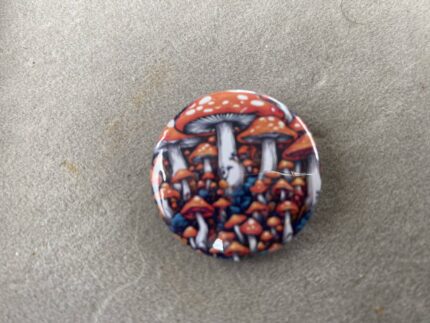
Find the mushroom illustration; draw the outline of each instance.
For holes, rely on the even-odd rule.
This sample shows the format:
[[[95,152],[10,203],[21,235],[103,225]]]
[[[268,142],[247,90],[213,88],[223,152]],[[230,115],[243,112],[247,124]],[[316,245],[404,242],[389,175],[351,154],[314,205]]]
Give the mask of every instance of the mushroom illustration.
[[[291,185],[295,186],[294,187],[294,193],[301,198],[302,196],[303,198],[304,194],[303,188],[306,184],[303,178],[301,177],[297,177],[292,181]]]
[[[205,183],[206,189],[208,190],[213,186],[211,185],[215,183],[213,183],[211,182],[215,179],[215,175],[211,172],[207,172],[203,174],[202,179]]]
[[[228,229],[233,229],[236,234],[237,237],[240,242],[244,244],[245,240],[240,230],[240,224],[241,224],[248,218],[244,215],[240,214],[235,214],[230,217],[230,218],[224,225],[225,228]]]
[[[184,169],[180,169],[176,171],[176,172],[171,179],[172,183],[176,184],[180,183],[182,188],[182,196],[184,200],[188,200],[191,196],[191,190],[188,181],[194,178],[194,174],[187,169],[186,168]]]
[[[265,204],[266,202],[266,198],[265,200],[264,193],[268,190],[268,186],[261,180],[257,180],[254,185],[250,188],[251,193],[252,193],[255,195],[257,195],[257,200],[262,203]]]
[[[262,215],[266,213],[268,210],[268,209],[267,205],[257,201],[254,201],[245,212],[247,214],[252,214],[252,217],[255,219],[260,220],[264,217]]]
[[[224,248],[226,248],[231,242],[235,240],[236,236],[235,233],[231,232],[221,231],[218,233],[217,240],[218,240],[222,242]]]
[[[266,248],[265,243],[261,241],[259,241],[257,245],[257,250],[261,252],[265,250]]]
[[[175,175],[178,171],[183,169],[187,169],[187,164],[181,150],[183,148],[189,147],[193,147],[198,144],[201,140],[201,138],[194,136],[190,136],[182,133],[178,131],[174,128],[174,123],[172,120],[165,129],[155,149],[155,153],[160,154],[167,150],[169,160],[172,168],[172,174]],[[189,195],[189,188],[188,183],[184,182],[181,186],[175,187],[178,189],[182,189],[182,195]]]
[[[219,209],[220,213],[221,221],[224,222],[225,222],[227,216],[225,211],[231,204],[231,202],[227,199],[222,197],[212,204],[212,206]]]
[[[168,224],[170,224],[172,218],[175,213],[172,209],[169,203],[169,201],[176,200],[174,199],[179,199],[180,195],[179,192],[174,189],[167,183],[163,183],[161,186],[160,191],[155,194],[155,198],[157,202],[160,206],[160,211],[163,216],[163,217]]]
[[[273,195],[278,196],[280,196],[279,197],[281,201],[285,201],[288,195],[288,192],[292,192],[294,189],[285,179],[281,178],[282,179],[279,179],[273,187],[272,190]]]
[[[209,204],[205,200],[198,196],[195,196],[187,202],[184,206],[180,212],[186,220],[192,220],[196,219],[199,227],[198,233],[196,237],[196,243],[197,247],[206,250],[207,246],[208,227],[204,219],[212,217],[214,212],[214,208]]]
[[[280,250],[281,248],[282,250],[282,244],[278,243],[274,243],[269,247],[268,251],[269,249],[269,252],[275,252]]]
[[[289,129],[281,119],[274,116],[270,116],[266,117],[260,117],[254,120],[248,128],[239,134],[238,138],[239,142],[245,143],[262,144],[262,158],[259,176],[260,180],[266,172],[271,172],[275,170],[277,165],[277,157],[276,142],[290,142],[295,139],[296,139],[297,135],[293,130]]]
[[[293,143],[283,152],[282,157],[285,159],[296,161],[295,166],[295,172],[300,174],[301,170],[301,161],[306,158],[314,152],[314,147],[312,139],[307,132],[301,136]]]
[[[266,243],[272,240],[274,236],[270,231],[263,231],[260,236],[260,240],[263,242],[267,242]]]
[[[273,236],[275,236],[277,235],[276,231],[276,227],[280,225],[281,224],[281,220],[276,216],[271,216],[271,217],[267,219],[266,224],[271,228],[271,232]]]
[[[260,235],[263,229],[259,222],[252,218],[249,218],[247,221],[240,226],[240,231],[247,236],[249,245],[251,252],[256,252],[257,250],[257,241],[256,236]]]
[[[273,115],[279,118],[284,118],[284,113],[278,107],[264,100],[258,95],[254,93],[245,91],[229,91],[225,92],[217,92],[199,99],[184,109],[182,113],[176,118],[176,126],[178,130],[188,134],[199,134],[204,135],[209,133],[216,132],[217,138],[219,173],[222,178],[228,181],[231,191],[242,184],[244,179],[244,171],[242,166],[238,161],[235,136],[235,128],[243,129],[249,125],[257,116],[268,115]]]
[[[298,206],[293,202],[291,201],[284,201],[279,204],[276,210],[278,214],[284,216],[283,241],[284,242],[290,241],[291,240],[293,235],[293,231],[291,223],[291,216],[296,216],[299,210]]]
[[[238,261],[241,259],[238,257],[242,256],[245,256],[249,254],[249,249],[243,245],[236,241],[233,241],[228,247],[225,252],[225,256],[230,257],[234,257],[232,258],[236,261]]]
[[[184,231],[182,236],[184,237],[182,238],[188,239],[189,243],[193,249],[196,249],[195,237],[197,236],[197,231],[194,227],[190,226],[188,226]]]
[[[200,143],[189,156],[189,160],[193,163],[199,163],[203,162],[204,177],[206,177],[202,179],[206,180],[206,186],[208,190],[212,181],[215,177],[213,173],[211,163],[211,159],[217,158],[218,153],[216,147],[208,143]]]
[[[279,162],[278,167],[278,168],[282,173],[282,175],[286,176],[288,181],[291,181],[292,179],[292,172],[291,172],[294,168],[295,165],[294,162],[284,159],[283,159]]]
[[[321,188],[321,179],[319,169],[319,163],[316,155],[312,154],[308,159],[308,171],[309,175],[307,181],[307,195],[305,203],[308,209],[309,209],[315,205],[318,199]]]

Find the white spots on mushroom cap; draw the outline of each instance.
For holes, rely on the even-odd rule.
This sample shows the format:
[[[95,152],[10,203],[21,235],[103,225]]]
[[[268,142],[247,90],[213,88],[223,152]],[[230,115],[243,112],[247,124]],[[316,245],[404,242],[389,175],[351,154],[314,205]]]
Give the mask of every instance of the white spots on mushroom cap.
[[[208,113],[213,112],[213,109],[212,108],[208,108],[204,110],[203,111],[203,112]]]
[[[280,121],[279,120],[278,124],[281,129],[285,127],[285,126],[284,122]]]
[[[199,106],[195,109],[198,111],[204,110],[203,109],[203,107],[201,106]]]
[[[222,101],[223,106],[224,105],[227,105],[229,102],[229,100],[226,100]]]
[[[174,119],[171,119],[167,124],[167,128],[173,128],[175,123]]]
[[[185,115],[189,116],[194,114],[196,111],[193,109],[191,109],[187,111],[186,110]]]
[[[247,95],[242,94],[238,94],[240,95],[237,95],[237,98],[240,100],[248,100],[249,99]]]
[[[254,133],[255,131],[255,129],[251,129],[250,132],[250,133]]]
[[[206,96],[204,97],[199,101],[199,105],[203,105],[211,101],[212,100],[211,96]]]
[[[214,105],[216,103],[213,101],[211,101],[207,104],[210,105]]]
[[[195,102],[188,108],[194,108],[197,104]]]
[[[240,106],[241,105],[235,104],[234,103],[233,108],[239,108]]]
[[[275,119],[273,116],[270,116],[266,119],[269,119],[267,120],[273,122]]]
[[[275,125],[273,123],[269,123],[267,126],[271,128]]]
[[[257,120],[262,121],[266,120],[265,119],[265,117],[261,117]]]
[[[260,100],[252,100],[251,103],[251,105],[258,107],[260,107],[264,105],[264,102]]]

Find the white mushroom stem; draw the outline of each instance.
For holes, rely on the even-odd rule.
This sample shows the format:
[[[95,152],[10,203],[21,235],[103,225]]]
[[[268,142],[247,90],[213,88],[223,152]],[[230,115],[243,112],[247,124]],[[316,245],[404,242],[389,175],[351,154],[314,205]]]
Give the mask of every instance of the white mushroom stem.
[[[271,232],[273,236],[276,236],[277,234],[277,232],[275,228],[271,228]]]
[[[212,173],[212,167],[210,162],[210,158],[204,158],[203,161],[204,173]]]
[[[233,124],[228,122],[223,122],[216,125],[217,138],[218,160],[220,175],[228,183],[230,188],[235,188],[241,186],[244,180],[244,171],[243,166],[239,163],[237,159],[236,144],[236,140],[234,134],[233,128]]]
[[[280,199],[281,201],[285,201],[286,199],[286,192],[283,188],[280,193]]]
[[[315,155],[308,156],[308,169],[309,175],[307,184],[308,194],[305,202],[308,208],[314,206],[318,199],[321,188],[321,180],[318,166],[318,162]]]
[[[195,249],[196,249],[197,245],[196,247],[195,239],[191,237],[190,239],[189,237],[189,242],[192,248]]]
[[[162,213],[165,220],[169,225],[174,214],[174,212],[170,206],[168,199],[163,199],[162,197],[161,201],[162,209]]]
[[[197,212],[196,214],[196,218],[198,223],[199,229],[198,233],[196,237],[196,243],[197,247],[206,250],[207,246],[208,227],[201,213]]]
[[[261,192],[259,195],[258,193],[257,199],[258,201],[264,204],[266,204],[266,200],[263,194]]]
[[[236,235],[241,243],[244,243],[245,241],[243,234],[241,233],[239,225],[235,225],[234,227],[234,231],[236,234]]]
[[[177,171],[181,169],[185,169],[187,168],[187,164],[181,150],[179,145],[169,145],[168,148],[168,154],[170,163],[172,167],[172,171],[173,175],[176,174]],[[181,182],[181,185],[174,185],[174,188],[178,190],[182,191],[182,195],[186,200],[190,197],[191,193],[191,191],[188,182],[185,180]]]
[[[240,260],[240,258],[237,253],[233,253],[232,257],[235,262],[239,262]]]
[[[248,239],[249,245],[251,252],[257,252],[257,241],[256,237],[252,235],[248,235]]]
[[[262,158],[260,171],[259,175],[259,179],[262,179],[265,173],[268,172],[272,171],[276,168],[277,162],[276,141],[273,139],[264,139],[262,142]]]
[[[283,235],[283,241],[284,243],[289,241],[292,239],[293,235],[293,231],[291,223],[291,219],[290,212],[287,211],[285,214],[284,226]]]

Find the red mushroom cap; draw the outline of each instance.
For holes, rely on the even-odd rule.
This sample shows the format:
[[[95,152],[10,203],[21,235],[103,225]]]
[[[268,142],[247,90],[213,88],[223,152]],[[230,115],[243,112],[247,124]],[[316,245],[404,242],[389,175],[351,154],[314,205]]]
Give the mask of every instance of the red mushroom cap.
[[[294,169],[294,162],[287,160],[284,159],[280,161],[278,165],[278,169],[283,170],[283,169],[287,169],[291,170]]]
[[[190,171],[187,169],[180,169],[173,175],[172,180],[173,183],[178,183],[182,181],[183,180],[190,179],[194,177],[194,174]]]
[[[288,211],[293,215],[298,213],[299,209],[296,203],[287,200],[283,202],[278,205],[276,210],[279,214],[283,214]]]
[[[240,214],[235,214],[230,217],[230,218],[224,225],[224,226],[226,229],[230,229],[234,227],[234,226],[242,223],[248,218],[244,215]]]
[[[269,102],[260,96],[252,92],[242,91],[227,91],[225,92],[217,92],[198,99],[183,110],[176,120],[176,125],[177,129],[185,133],[192,134],[206,134],[214,131],[216,125],[223,122],[231,122],[242,129],[248,125],[256,116],[261,116],[272,115],[279,118],[283,118],[285,113],[274,104]]]
[[[244,143],[258,143],[265,139],[275,139],[279,142],[290,142],[297,138],[297,134],[293,130],[289,129],[281,119],[273,116],[269,116],[265,117],[260,117],[252,122],[252,124],[238,136],[238,141]]]
[[[307,184],[306,183],[302,177],[297,177],[292,181],[291,185],[294,186],[298,186],[303,187]]]
[[[292,191],[295,189],[284,179],[282,178],[278,180],[274,186],[273,185],[272,192],[275,194],[279,194],[281,190],[285,190]]]
[[[194,163],[198,163],[202,162],[203,158],[216,158],[218,155],[218,151],[216,147],[208,143],[200,143],[194,150],[189,157],[190,158],[188,159]]]
[[[190,136],[178,131],[173,127],[166,127],[163,132],[157,145],[154,151],[159,151],[166,148],[169,145],[179,145],[183,148],[189,147],[193,147],[201,141],[200,137]]]
[[[257,180],[254,185],[250,188],[250,191],[255,194],[258,194],[263,193],[267,191],[268,187],[262,180]]]
[[[313,152],[314,151],[314,147],[312,141],[312,140],[308,133],[305,133],[300,137],[283,152],[282,157],[286,159],[295,160],[299,160],[303,159]]]
[[[277,217],[275,216],[273,216],[266,220],[268,221],[266,222],[268,226],[273,228],[281,224],[281,220]]]
[[[260,240],[266,242],[267,242],[273,239],[273,234],[269,231],[263,231],[261,235],[260,236]]]
[[[259,222],[252,218],[249,218],[247,221],[240,226],[240,231],[245,234],[248,235],[260,235],[263,229]]]
[[[208,218],[212,216],[214,211],[214,208],[203,199],[199,196],[195,196],[187,202],[184,206],[180,212],[187,220],[191,220],[196,218],[196,213],[200,213],[204,218]]]
[[[254,212],[266,212],[268,209],[267,205],[261,203],[257,201],[254,201],[246,211],[246,214],[251,214]]]
[[[303,122],[298,116],[294,116],[293,120],[287,125],[293,130],[297,132],[303,132],[307,131],[305,126]]]
[[[156,194],[156,198],[166,199],[175,198],[177,199],[180,198],[180,195],[178,191],[174,189],[167,183],[163,183],[161,186],[160,191]]]

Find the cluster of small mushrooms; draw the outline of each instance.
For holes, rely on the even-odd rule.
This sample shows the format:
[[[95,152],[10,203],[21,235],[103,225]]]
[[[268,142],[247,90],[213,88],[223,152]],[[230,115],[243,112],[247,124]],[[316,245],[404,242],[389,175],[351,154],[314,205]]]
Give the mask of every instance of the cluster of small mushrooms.
[[[316,200],[319,189],[318,163],[312,140],[300,119],[292,115],[283,104],[271,98],[244,91],[219,92],[202,98],[184,109],[176,119],[171,121],[163,133],[155,150],[151,179],[157,202],[164,220],[181,239],[193,248],[215,256],[238,258],[256,252],[277,250],[285,242],[290,240],[294,233],[294,226],[305,212],[311,209]],[[182,219],[177,226],[177,218]]]

